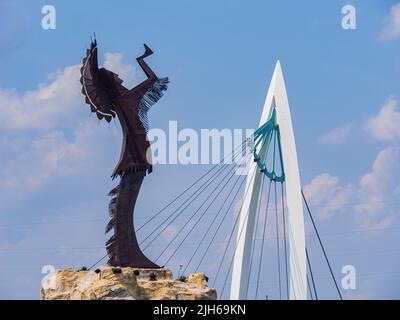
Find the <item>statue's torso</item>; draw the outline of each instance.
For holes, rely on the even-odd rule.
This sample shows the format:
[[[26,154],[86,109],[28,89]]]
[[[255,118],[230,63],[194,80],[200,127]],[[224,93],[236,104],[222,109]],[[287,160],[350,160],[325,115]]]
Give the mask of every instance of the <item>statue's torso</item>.
[[[147,133],[138,115],[139,106],[143,95],[133,90],[118,97],[117,106],[117,113],[123,132],[123,144],[119,161],[113,173],[113,176],[122,173],[127,169],[137,171],[151,171],[151,157],[147,158],[147,154],[151,152],[150,148],[150,144],[147,138]]]

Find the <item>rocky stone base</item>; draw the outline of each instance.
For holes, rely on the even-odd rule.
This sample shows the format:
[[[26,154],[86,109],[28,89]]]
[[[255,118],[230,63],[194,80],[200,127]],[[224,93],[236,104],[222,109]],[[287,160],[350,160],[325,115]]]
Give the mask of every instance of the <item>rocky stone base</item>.
[[[172,273],[169,269],[147,269],[100,267],[95,270],[89,270],[75,271],[71,268],[57,270],[55,275],[48,279],[41,289],[41,299],[44,300],[157,300],[217,300],[217,294],[215,290],[207,286],[207,279],[203,273],[193,274],[181,279],[174,280]]]

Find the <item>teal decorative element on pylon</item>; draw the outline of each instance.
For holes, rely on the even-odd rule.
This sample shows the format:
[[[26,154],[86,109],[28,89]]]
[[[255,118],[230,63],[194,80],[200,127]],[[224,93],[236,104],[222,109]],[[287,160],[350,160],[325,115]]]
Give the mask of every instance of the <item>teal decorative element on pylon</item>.
[[[282,157],[282,153],[279,127],[276,120],[276,110],[274,108],[268,121],[254,132],[254,149],[253,147],[254,160],[257,164],[261,172],[265,174],[270,180],[281,182],[285,182],[285,176]],[[279,162],[280,169],[277,173],[277,162]]]

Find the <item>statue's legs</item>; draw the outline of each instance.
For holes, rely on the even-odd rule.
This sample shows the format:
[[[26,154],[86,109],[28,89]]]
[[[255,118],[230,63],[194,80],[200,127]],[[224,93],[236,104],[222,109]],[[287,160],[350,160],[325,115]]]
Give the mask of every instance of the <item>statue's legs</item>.
[[[138,172],[131,171],[123,174],[119,185],[109,193],[112,197],[110,204],[110,212],[111,220],[106,229],[106,232],[114,228],[114,234],[106,244],[109,257],[108,265],[117,266],[125,267],[127,266],[139,268],[161,268],[149,260],[140,249],[135,232],[134,225],[134,209],[140,188],[145,175],[144,171]]]

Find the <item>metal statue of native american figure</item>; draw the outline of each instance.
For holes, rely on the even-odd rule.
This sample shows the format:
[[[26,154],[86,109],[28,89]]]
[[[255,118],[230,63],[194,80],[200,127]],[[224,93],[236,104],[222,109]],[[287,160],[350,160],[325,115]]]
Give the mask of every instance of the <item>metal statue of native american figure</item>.
[[[106,243],[106,247],[109,258],[108,265],[115,266],[145,268],[161,268],[146,257],[140,249],[135,232],[133,214],[135,205],[142,182],[146,174],[152,172],[151,160],[145,155],[150,154],[150,145],[147,138],[148,121],[147,114],[151,106],[159,100],[167,88],[168,78],[158,78],[143,59],[153,53],[149,47],[145,45],[145,53],[136,59],[146,75],[147,79],[130,90],[122,85],[123,81],[114,73],[104,68],[98,68],[97,43],[95,39],[91,44],[83,61],[83,66],[81,70],[81,76],[82,92],[85,96],[85,100],[92,112],[96,113],[99,120],[104,119],[108,122],[117,116],[121,124],[123,135],[123,140],[120,158],[112,174],[113,179],[120,175],[120,184],[109,193],[111,200],[109,206],[109,211],[111,219],[106,228],[106,234],[113,229],[114,234]]]

